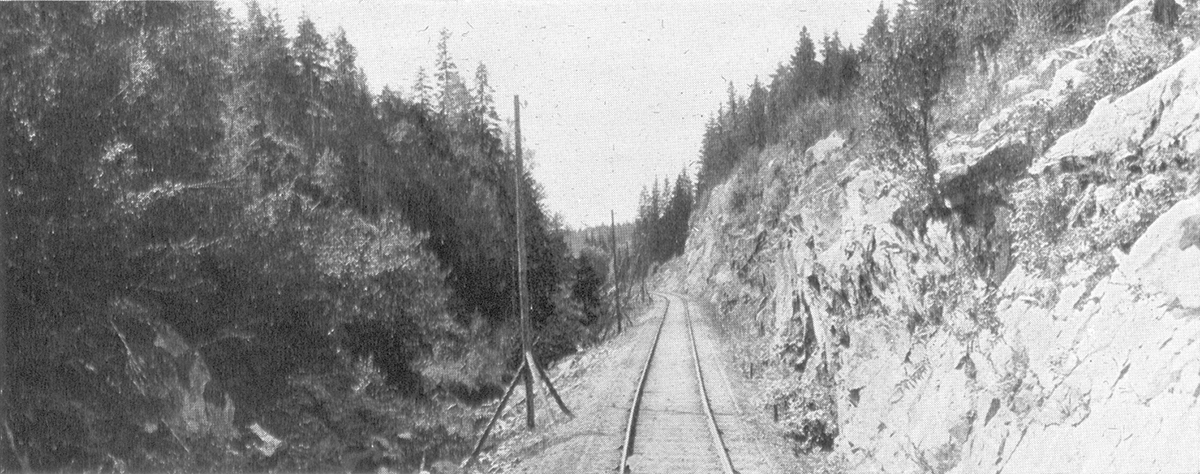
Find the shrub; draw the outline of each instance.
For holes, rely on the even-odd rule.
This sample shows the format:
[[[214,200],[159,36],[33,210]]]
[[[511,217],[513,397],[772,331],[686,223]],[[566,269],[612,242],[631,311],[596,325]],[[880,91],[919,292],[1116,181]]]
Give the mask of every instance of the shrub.
[[[823,380],[831,377],[795,377],[775,382],[769,390],[769,400],[777,409],[787,437],[796,442],[797,450],[802,453],[811,453],[815,451],[831,451],[838,433],[837,410],[834,397],[835,387],[832,380]]]

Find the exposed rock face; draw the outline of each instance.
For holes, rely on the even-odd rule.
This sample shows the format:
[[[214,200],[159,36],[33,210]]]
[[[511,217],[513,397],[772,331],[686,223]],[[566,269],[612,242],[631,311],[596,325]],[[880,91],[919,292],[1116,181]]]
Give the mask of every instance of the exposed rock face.
[[[1087,281],[1097,269],[1079,264],[1063,279],[1060,299],[1052,306],[1031,296],[1048,283],[1018,271],[1003,286],[1007,296],[998,309],[998,317],[1006,323],[1003,333],[979,346],[980,352],[989,355],[980,391],[976,393],[976,411],[987,406],[989,396],[1001,402],[992,423],[976,425],[978,433],[967,446],[958,472],[1186,472],[1200,465],[1200,454],[1193,450],[1163,451],[1160,445],[1165,438],[1189,444],[1200,440],[1200,413],[1195,404],[1200,382],[1200,360],[1196,358],[1200,321],[1170,307],[1166,298],[1141,296],[1126,280],[1104,277],[1092,289]]]
[[[212,378],[209,368],[200,352],[190,346],[178,332],[146,306],[130,299],[118,299],[111,304],[111,324],[124,346],[127,370],[134,387],[144,396],[152,400],[149,405],[161,407],[160,411],[149,415],[154,417],[141,422],[155,424],[162,421],[179,436],[206,435],[225,439],[237,434],[233,426],[235,407],[228,393],[214,402],[205,401],[205,393]]]
[[[1121,274],[1135,280],[1153,291],[1160,292],[1184,308],[1200,309],[1200,234],[1200,197],[1194,197],[1177,204],[1153,223],[1132,247],[1130,254],[1123,259],[1118,256]]]
[[[1132,92],[1119,98],[1106,98],[1097,103],[1084,126],[1063,136],[1030,170],[1036,174],[1055,167],[1103,159],[1116,163],[1129,158],[1151,153],[1161,155],[1176,151],[1192,155],[1200,151],[1200,125],[1196,115],[1200,110],[1200,51],[1193,51],[1177,63]]]
[[[714,290],[726,307],[746,309],[746,316],[769,321],[777,357],[798,371],[797,378],[815,386],[831,378],[829,413],[807,416],[836,421],[835,450],[849,472],[1194,472],[1200,464],[1200,450],[1163,447],[1200,445],[1200,196],[1200,178],[1192,169],[1200,149],[1200,53],[1192,52],[1132,92],[1100,101],[1081,127],[1060,137],[1044,135],[1051,113],[1096,79],[1097,54],[1148,48],[1173,48],[1151,36],[1151,1],[1138,0],[1112,18],[1109,32],[1048,54],[1028,76],[1006,88],[1017,102],[982,122],[974,133],[948,139],[936,149],[942,168],[937,181],[951,209],[966,209],[993,185],[1050,182],[1083,168],[1124,178],[1082,184],[1078,206],[1064,217],[1067,229],[1086,221],[1095,227],[1137,229],[1129,240],[1083,249],[1056,273],[1038,272],[1009,254],[1003,206],[984,202],[991,220],[967,223],[968,212],[916,226],[906,217],[914,192],[896,177],[868,166],[840,137],[831,137],[801,154],[778,148],[766,149],[752,179],[743,177],[717,187],[697,216],[686,254],[688,288]],[[737,215],[727,210],[749,183],[759,185],[762,197]],[[995,243],[991,268],[975,267],[981,241]],[[785,206],[773,197],[781,186],[789,188]],[[765,210],[775,203],[779,216]]]
[[[1178,19],[1179,11],[1183,8],[1174,0],[1134,0],[1127,4],[1110,18],[1107,24],[1108,29],[1119,28],[1134,22],[1153,20],[1158,15],[1169,16],[1173,14],[1174,19]]]

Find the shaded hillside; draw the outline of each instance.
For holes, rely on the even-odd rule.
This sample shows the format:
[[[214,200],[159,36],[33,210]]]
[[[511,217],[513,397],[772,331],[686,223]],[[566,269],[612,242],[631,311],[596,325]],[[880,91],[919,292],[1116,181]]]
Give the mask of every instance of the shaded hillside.
[[[460,457],[480,420],[475,405],[502,389],[517,360],[514,235],[521,224],[528,239],[532,326],[541,334],[536,356],[548,360],[570,352],[604,328],[593,273],[581,280],[560,228],[547,216],[531,175],[516,176],[483,64],[464,79],[446,46],[450,33],[443,31],[432,76],[422,72],[413,91],[372,93],[343,30],[324,37],[309,18],[301,18],[293,36],[276,14],[251,1],[244,23],[210,3],[50,3],[0,4],[6,217],[6,401],[0,469],[45,471],[352,470],[417,467],[423,458]],[[517,191],[527,220],[514,222]]]

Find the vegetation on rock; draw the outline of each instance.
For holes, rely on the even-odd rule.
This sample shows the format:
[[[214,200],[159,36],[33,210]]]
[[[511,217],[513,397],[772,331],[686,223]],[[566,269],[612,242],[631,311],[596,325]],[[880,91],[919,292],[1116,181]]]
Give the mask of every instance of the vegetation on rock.
[[[772,343],[755,357],[776,367],[762,403],[784,410],[779,416],[802,451],[830,450],[842,465],[863,472],[886,470],[938,472],[995,469],[992,460],[1012,458],[1024,429],[996,428],[995,415],[1023,428],[1051,418],[1081,424],[1097,398],[1053,392],[1073,369],[1062,365],[1066,359],[1082,363],[1089,340],[1059,340],[1028,329],[1083,324],[1072,318],[1109,322],[1131,308],[1115,285],[1105,286],[1124,255],[1154,219],[1197,190],[1184,109],[1192,113],[1186,64],[1159,74],[1193,48],[1196,2],[1133,1],[1127,6],[1096,0],[1023,1],[904,0],[892,13],[881,7],[855,56],[855,80],[830,83],[819,71],[836,67],[838,55],[814,56],[807,31],[764,93],[752,84],[749,100],[730,95],[704,137],[695,217],[675,282],[693,289],[707,288],[730,319],[771,335]],[[766,134],[753,134],[755,95],[766,97],[765,110],[787,110],[786,118],[768,114]],[[1055,470],[1053,462],[1033,456],[1020,465]],[[1053,401],[1061,416],[1036,407]]]

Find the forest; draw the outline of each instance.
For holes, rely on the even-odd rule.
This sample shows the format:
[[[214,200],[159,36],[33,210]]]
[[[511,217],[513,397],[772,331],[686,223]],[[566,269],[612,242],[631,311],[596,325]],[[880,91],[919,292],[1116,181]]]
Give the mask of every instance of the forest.
[[[9,3],[0,8],[6,216],[6,396],[2,468],[32,470],[288,470],[371,469],[377,465],[416,466],[421,460],[456,455],[475,434],[476,404],[497,394],[518,362],[514,198],[523,200],[536,357],[551,361],[595,339],[607,322],[607,259],[572,256],[563,225],[541,205],[540,187],[528,173],[513,177],[513,143],[497,111],[484,64],[467,73],[455,64],[444,31],[432,67],[421,70],[411,90],[372,92],[343,31],[323,35],[309,18],[301,18],[293,36],[277,13],[250,1],[244,22],[212,3],[95,3]]]

